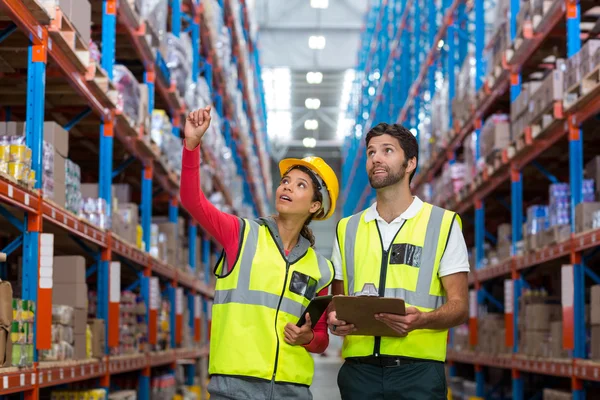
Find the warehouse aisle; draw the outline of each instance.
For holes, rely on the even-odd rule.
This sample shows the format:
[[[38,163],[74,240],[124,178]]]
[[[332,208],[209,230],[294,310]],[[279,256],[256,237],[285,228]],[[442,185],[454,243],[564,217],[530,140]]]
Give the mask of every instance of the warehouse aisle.
[[[337,378],[338,372],[342,364],[342,360],[336,356],[330,355],[327,357],[315,356],[315,374],[311,388],[314,400],[339,400],[341,399],[337,385]]]

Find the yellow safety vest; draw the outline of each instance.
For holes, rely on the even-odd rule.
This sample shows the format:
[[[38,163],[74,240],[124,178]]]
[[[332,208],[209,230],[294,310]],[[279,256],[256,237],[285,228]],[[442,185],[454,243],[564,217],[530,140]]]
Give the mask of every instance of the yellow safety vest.
[[[383,249],[376,220],[365,222],[363,212],[341,220],[338,225],[337,232],[342,262],[345,295],[352,295],[361,291],[365,283],[372,283],[378,288],[380,296],[400,298],[404,299],[407,307],[413,306],[424,312],[431,311],[441,306],[445,300],[443,287],[438,276],[439,264],[445,249],[452,224],[454,219],[460,220],[456,213],[425,203],[416,216],[405,221],[397,233],[389,249]],[[447,330],[420,329],[410,332],[405,338],[363,336],[353,335],[345,337],[342,352],[344,358],[353,357],[389,355],[442,361],[446,359]]]
[[[217,280],[212,315],[209,369],[209,374],[252,377],[271,381],[311,385],[314,372],[313,358],[303,346],[292,346],[285,342],[284,329],[287,323],[296,324],[313,297],[333,281],[334,271],[331,263],[307,245],[306,253],[291,264],[281,251],[268,227],[254,220],[242,220],[242,239],[238,258],[229,274],[221,275],[225,258],[220,259],[215,269]]]

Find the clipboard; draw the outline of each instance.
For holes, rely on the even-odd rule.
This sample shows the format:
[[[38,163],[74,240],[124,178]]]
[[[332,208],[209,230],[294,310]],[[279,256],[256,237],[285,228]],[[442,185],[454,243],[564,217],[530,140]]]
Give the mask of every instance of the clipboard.
[[[298,327],[302,327],[306,321],[305,317],[306,313],[309,313],[311,321],[311,328],[314,328],[315,325],[321,317],[329,305],[333,297],[332,295],[327,295],[325,296],[320,296],[313,298],[303,313],[296,325]]]
[[[375,314],[382,313],[405,315],[405,303],[403,299],[395,298],[389,298],[374,296],[334,296],[333,301],[338,320],[342,320],[349,324],[354,324],[357,330],[348,335],[375,336],[379,336],[400,337],[401,335],[382,322],[375,319]]]

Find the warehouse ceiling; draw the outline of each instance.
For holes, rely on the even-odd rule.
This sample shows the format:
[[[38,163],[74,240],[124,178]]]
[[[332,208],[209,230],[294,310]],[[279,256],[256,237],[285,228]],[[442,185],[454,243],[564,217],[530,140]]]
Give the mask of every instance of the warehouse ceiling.
[[[341,112],[346,110],[357,55],[361,30],[368,0],[255,0],[253,14],[258,31],[258,38],[269,121],[268,129],[273,155],[276,160],[285,157],[299,157],[312,154],[328,159],[341,157],[340,147],[343,134],[342,125],[349,123]]]

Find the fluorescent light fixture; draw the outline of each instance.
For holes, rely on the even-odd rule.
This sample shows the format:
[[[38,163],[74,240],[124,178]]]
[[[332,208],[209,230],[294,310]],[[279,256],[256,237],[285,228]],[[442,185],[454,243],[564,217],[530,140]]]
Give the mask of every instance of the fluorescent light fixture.
[[[371,96],[374,96],[375,94],[375,89],[374,87],[370,87],[368,90],[368,94]]]
[[[375,80],[376,80],[380,79],[381,76],[379,71],[378,70],[374,72],[373,76]]]
[[[324,49],[326,44],[326,40],[324,36],[320,35],[313,35],[309,37],[309,39],[308,44],[310,49],[318,50],[322,50]]]
[[[318,84],[322,83],[323,78],[323,74],[320,72],[308,72],[306,76],[307,83],[312,84]]]
[[[321,105],[320,99],[316,98],[307,98],[305,101],[305,107],[308,109],[316,110],[320,108],[320,103]]]
[[[314,148],[316,145],[316,139],[311,137],[307,137],[303,139],[303,143],[304,147],[309,148]]]
[[[290,103],[291,95],[291,73],[289,68],[263,68],[262,78],[265,91],[265,100],[267,111],[267,133],[270,139],[288,140],[291,136],[292,124],[292,119]]]
[[[356,71],[353,69],[348,69],[344,74],[344,78],[340,100],[336,134],[339,139],[341,139],[351,134],[351,131],[355,123],[355,119],[348,116],[348,110],[351,98],[353,85],[356,78]]]
[[[305,129],[308,130],[317,130],[319,125],[317,120],[313,119],[308,119],[310,120],[305,120],[304,125]]]
[[[328,7],[328,0],[311,0],[310,3],[310,4],[312,8],[321,9],[327,9]]]

